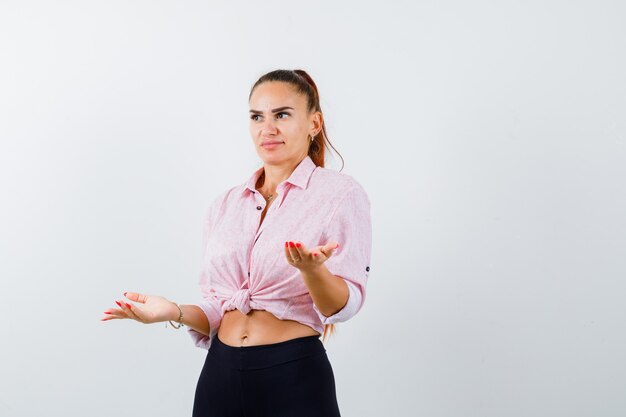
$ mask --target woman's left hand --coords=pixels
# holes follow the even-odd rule
[[[310,250],[306,248],[302,242],[298,241],[287,241],[285,244],[285,255],[288,262],[290,264],[302,271],[312,270],[323,264],[327,259],[331,257],[335,249],[340,245],[337,243],[332,241],[323,246],[319,246],[315,247]]]

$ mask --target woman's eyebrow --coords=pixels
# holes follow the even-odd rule
[[[294,108],[288,106],[284,106],[278,108],[272,109],[272,113],[275,113],[284,110],[288,109],[295,110]],[[250,112],[251,113],[258,114],[262,114],[262,111],[255,110],[251,109]]]

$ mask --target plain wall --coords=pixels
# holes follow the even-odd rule
[[[183,304],[198,300],[202,214],[220,191],[245,181],[260,164],[248,131],[248,94],[256,78],[273,69],[306,69],[318,84],[330,140],[345,159],[344,170],[366,187],[372,203],[373,249],[366,304],[355,318],[340,325],[326,346],[334,371],[342,416],[514,417],[533,416],[622,416],[626,414],[625,309],[626,237],[626,6],[621,1],[387,1],[383,2],[195,1],[14,1],[0,1],[0,316],[0,416],[190,416],[195,387],[207,352],[194,346],[185,331],[126,320],[99,321],[125,290],[161,295]],[[327,166],[340,170],[342,160],[332,152]]]

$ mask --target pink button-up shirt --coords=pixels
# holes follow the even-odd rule
[[[203,233],[203,259],[199,282],[202,298],[198,304],[207,316],[210,328],[209,337],[187,327],[196,346],[208,349],[217,332],[225,311],[237,309],[246,314],[252,309],[269,311],[281,320],[295,320],[312,328],[322,334],[325,324],[343,322],[354,316],[364,304],[371,254],[371,236],[370,201],[363,187],[349,175],[317,166],[308,155],[300,163],[288,178],[277,186],[275,200],[270,206],[260,226],[261,215],[267,203],[265,199],[254,187],[263,170],[262,166],[255,171],[246,183],[235,186],[220,194],[207,209]],[[284,243],[290,241],[301,241],[308,249],[334,241],[340,245],[325,263],[329,271],[345,280],[349,290],[349,297],[346,305],[337,313],[329,317],[324,316],[314,303],[298,269],[288,263],[284,253]]]

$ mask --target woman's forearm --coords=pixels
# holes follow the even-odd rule
[[[301,275],[309,291],[314,303],[324,316],[329,317],[335,314],[342,309],[346,305],[349,295],[349,290],[347,285],[341,277],[333,275],[323,263],[320,266],[312,270],[306,271],[301,271]]]
[[[210,333],[210,327],[207,316],[199,306],[195,305],[180,305],[183,315],[182,323],[186,326],[203,334],[208,336]],[[171,318],[171,322],[177,322],[180,314],[178,308],[174,308],[176,316]]]

